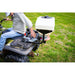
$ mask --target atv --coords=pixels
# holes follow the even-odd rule
[[[39,48],[40,44],[45,43],[46,43],[45,39],[47,38],[45,35],[45,34],[50,33],[53,31],[51,30],[40,29],[36,27],[36,30],[33,31],[36,33],[36,37],[35,38],[31,37],[31,34],[29,29],[27,29],[25,34],[23,36],[11,38],[7,39],[7,41],[4,47],[2,55],[3,59],[7,62],[13,61],[18,62],[29,62],[30,61],[28,57],[28,56],[31,51],[35,51]],[[2,26],[2,22],[6,19],[4,19],[0,21],[0,31],[1,29],[0,33],[2,31],[2,34],[9,32],[9,30],[8,29],[2,30],[4,28]],[[46,17],[41,17],[47,19],[51,19],[51,17],[45,16]],[[37,22],[39,21],[37,18],[36,26],[37,26]],[[12,40],[12,41],[8,43],[8,40]],[[40,35],[39,32],[43,34],[44,35]]]

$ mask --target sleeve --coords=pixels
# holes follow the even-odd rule
[[[22,22],[26,24],[26,27],[27,25],[29,29],[33,26],[31,21],[23,14],[25,13],[20,13],[19,15],[22,21]]]

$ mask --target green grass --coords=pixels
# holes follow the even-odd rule
[[[36,52],[37,54],[39,50],[39,56],[30,57],[30,61],[33,62],[75,62],[75,13],[25,13],[26,16],[32,21],[33,25],[33,29],[35,29],[35,24],[37,17],[42,16],[43,16],[47,15],[51,17],[55,17],[55,30],[50,36],[51,39],[45,44],[40,45],[40,46]],[[5,26],[7,28],[12,27],[12,22],[3,22],[3,26]],[[5,17],[5,14],[4,13],[0,13],[0,20]]]

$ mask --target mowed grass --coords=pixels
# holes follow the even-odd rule
[[[50,37],[51,39],[44,44],[40,45],[40,46],[37,51],[34,52],[37,53],[39,52],[39,56],[29,57],[31,62],[75,62],[75,13],[25,13],[26,16],[32,21],[33,25],[33,29],[35,29],[35,24],[37,17],[41,16],[45,16],[47,15],[51,17],[55,17],[55,31],[51,33]],[[8,21],[10,22],[5,22],[7,21],[3,22],[3,27],[4,25],[7,29],[8,28],[12,27],[12,22]],[[0,13],[0,20],[5,17],[5,14],[4,13]]]

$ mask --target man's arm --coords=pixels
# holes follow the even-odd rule
[[[34,32],[32,27],[33,25],[31,21],[23,14],[24,22],[25,20],[26,24],[30,30],[31,34],[31,36],[35,38],[36,37],[36,33]]]
[[[21,14],[19,15],[23,23],[26,23],[26,27],[27,25],[30,30],[31,34],[31,36],[35,38],[36,36],[36,34],[33,30],[32,26],[33,26],[31,21],[23,14]]]
[[[24,16],[26,15],[22,13],[20,13],[18,14],[20,18],[23,23],[26,23],[26,27],[27,25],[29,29],[33,26],[31,21],[30,21],[28,17]]]

